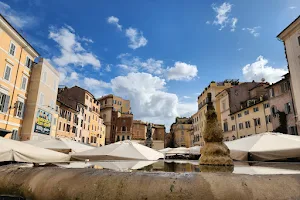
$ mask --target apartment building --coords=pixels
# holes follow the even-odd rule
[[[154,131],[152,136],[153,140],[157,140],[164,141],[165,136],[166,132],[165,129],[165,125],[159,124],[153,124]]]
[[[286,125],[281,125],[283,126],[287,126],[279,130],[278,131],[293,135],[298,135],[299,133],[297,128],[295,110],[290,83],[290,75],[289,73],[285,75],[284,75],[283,79],[273,84],[268,87],[269,93],[269,100],[271,112],[272,123],[274,131],[277,131],[277,129],[281,126],[280,121],[280,117],[279,112],[281,112],[285,114],[281,117],[284,117],[284,121],[286,121]]]
[[[21,137],[22,140],[30,140],[32,133],[37,133],[49,135],[55,135],[57,124],[57,111],[56,104],[58,87],[59,79],[59,73],[46,59],[40,58],[38,62],[33,65],[31,71],[31,77],[29,83],[28,96],[26,102],[26,106],[22,128]]]
[[[294,105],[295,109],[294,108],[295,117],[296,115],[297,130],[300,130],[300,116],[299,118],[300,110],[300,78],[299,80],[300,74],[300,20],[300,16],[298,16],[295,20],[282,31],[277,37],[278,38],[284,43],[285,49],[286,58],[288,63],[288,67],[290,74],[291,91],[292,93]]]
[[[271,121],[270,108],[268,97],[267,88],[269,85],[268,83],[258,82],[247,82],[226,89],[216,95],[216,103],[219,104],[221,116],[221,123],[222,129],[224,133],[224,140],[227,141],[234,140],[238,138],[241,138],[255,134],[271,131],[273,130]]]
[[[101,108],[101,116],[104,121],[104,123],[106,126],[106,137],[105,139],[107,144],[113,143],[116,139],[117,130],[116,129],[116,125],[118,117],[120,117],[122,113],[123,114],[131,114],[130,100],[125,100],[120,97],[116,96],[112,94],[109,94],[98,99],[99,102],[100,100]]]
[[[140,120],[133,120],[133,124],[132,139],[135,140],[144,140],[148,137],[146,137],[147,129],[147,123]]]
[[[19,139],[22,127],[24,116],[24,110],[27,98],[28,98],[28,83],[31,75],[31,71],[33,60],[39,56],[38,52],[34,49],[2,15],[0,15],[0,90],[0,135],[8,138]]]
[[[66,110],[72,114],[68,114],[70,120],[75,126],[72,130],[70,135],[72,139],[74,139],[79,142],[90,144],[94,146],[104,146],[103,138],[105,138],[105,134],[103,134],[105,130],[105,126],[100,116],[100,102],[88,91],[84,89],[77,86],[70,88],[64,88],[60,89],[58,97],[62,96],[65,100],[68,106],[72,107],[72,109]],[[64,118],[63,114],[61,117]],[[75,111],[73,113],[70,111]],[[62,118],[58,120],[63,120]]]
[[[121,116],[116,119],[116,134],[115,139],[113,142],[117,141],[130,140],[132,139],[133,127],[133,115],[131,114],[122,114]]]
[[[174,146],[177,147],[186,147],[188,148],[192,146],[191,135],[191,131],[193,127],[192,120],[191,118],[181,118],[177,117],[175,123],[174,122],[171,126],[170,133],[173,134],[174,138]]]
[[[227,88],[229,88],[235,85],[239,84],[238,80],[225,80],[225,81],[217,83],[213,81],[210,83],[198,97],[198,110],[193,116],[192,114],[193,122],[193,127],[194,141],[193,145],[204,145],[204,140],[202,139],[202,135],[205,128],[206,120],[207,104],[210,101],[212,101],[217,114],[219,123],[221,123],[220,107],[219,104],[216,104],[216,100],[215,96],[220,92]]]

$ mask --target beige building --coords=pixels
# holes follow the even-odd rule
[[[140,120],[133,120],[133,124],[132,139],[135,140],[144,140],[146,139],[147,127],[147,123],[144,122]]]
[[[88,91],[84,89],[77,86],[75,86],[71,88],[62,88],[59,92],[59,96],[63,97],[65,104],[73,109],[66,110],[70,112],[71,118],[71,120],[69,116],[69,123],[73,124],[71,133],[69,134],[71,138],[83,143],[90,144],[94,146],[104,146],[103,138],[105,138],[105,134],[103,134],[106,128],[104,126],[103,121],[100,116],[100,102]],[[72,110],[75,112],[71,112]],[[65,119],[58,119],[61,120]]]
[[[193,145],[200,145],[200,146],[204,145],[204,140],[202,139],[202,135],[205,128],[206,121],[207,103],[210,101],[212,101],[217,114],[219,123],[221,123],[220,105],[216,104],[216,100],[215,96],[222,91],[227,88],[229,88],[233,86],[233,85],[237,85],[240,83],[236,80],[226,80],[223,82],[218,83],[214,82],[211,82],[198,97],[198,111],[192,116],[193,120],[193,127],[194,141]]]
[[[130,100],[125,100],[120,97],[110,94],[97,99],[100,101],[101,105],[101,116],[104,121],[104,123],[106,126],[106,144],[108,144],[113,143],[116,139],[116,132],[117,132],[116,128],[117,118],[121,116],[121,114],[131,114]]]
[[[224,140],[227,141],[234,140],[238,138],[241,138],[255,134],[271,131],[273,130],[271,119],[270,108],[268,98],[267,88],[270,84],[266,83],[248,82],[250,83],[243,83],[226,89],[222,91],[216,95],[216,102],[220,108],[221,125],[224,133]]]
[[[181,118],[177,117],[175,123],[174,122],[171,126],[170,133],[174,135],[174,146],[177,147],[186,147],[188,148],[192,146],[191,135],[191,131],[193,127],[191,118]]]
[[[54,67],[50,65],[48,61],[42,58],[40,58],[38,63],[33,65],[28,93],[28,97],[26,103],[26,108],[23,122],[22,135],[21,133],[22,140],[27,140],[31,138],[31,133],[37,133],[49,135],[55,133],[57,124],[57,112],[56,103],[58,87],[59,79],[59,73]]]
[[[300,111],[300,78],[299,80],[300,74],[300,22],[300,16],[297,18],[287,27],[276,37],[280,39],[284,42],[286,56],[288,64],[288,67],[290,74],[292,93],[294,101],[296,119],[297,123],[298,130],[300,130],[300,119],[299,115]]]
[[[38,52],[21,36],[1,14],[0,16],[0,86],[0,135],[9,138],[12,136],[13,139],[20,139],[22,126],[24,117],[24,110],[27,98],[28,98],[28,84],[32,70],[32,64],[35,58],[39,56]]]

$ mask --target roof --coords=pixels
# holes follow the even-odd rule
[[[6,19],[1,13],[0,16],[14,31],[19,35],[17,36],[19,36],[33,49],[38,56],[40,56],[40,55],[32,45],[18,32]]]
[[[92,93],[87,90],[76,85],[71,88],[75,87],[80,89],[86,92],[88,92],[92,97],[93,95],[93,98],[97,100]]]
[[[288,73],[282,76],[284,77],[280,80],[272,84],[265,88],[270,88],[288,79],[290,74]]]
[[[277,35],[278,36],[276,37],[281,39],[281,35],[288,29],[298,20],[300,19],[300,15],[292,22],[282,31]]]
[[[269,83],[265,82],[267,83],[263,82],[260,82],[253,87],[248,90],[250,91],[261,86],[265,85],[269,85]]]

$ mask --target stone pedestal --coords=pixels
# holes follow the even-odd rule
[[[145,146],[146,146],[150,148],[154,147],[153,146],[153,142],[152,138],[147,138],[145,141]]]

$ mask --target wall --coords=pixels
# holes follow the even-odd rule
[[[147,124],[143,122],[138,120],[134,120],[133,123],[132,139],[135,140],[144,140],[146,139],[147,125]]]
[[[89,169],[75,169],[47,168],[32,168],[2,167],[0,171],[0,190],[2,194],[10,194],[23,196],[27,199],[41,199],[46,200],[69,199],[125,199],[143,199],[154,200],[158,199],[163,200],[199,199],[203,200],[226,199],[262,199],[266,200],[281,199],[300,199],[300,175],[266,175],[262,176],[248,175],[242,175],[227,173],[186,173],[181,173],[155,172],[151,173],[139,172],[124,173],[105,170]],[[47,184],[44,183],[47,179]]]

